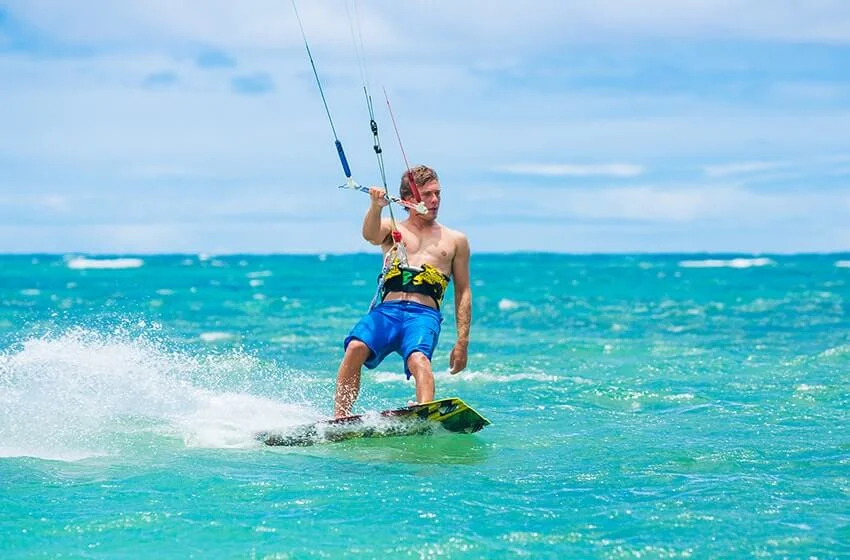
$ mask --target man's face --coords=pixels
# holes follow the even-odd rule
[[[438,181],[432,181],[419,188],[419,193],[424,204],[428,211],[427,217],[436,218],[439,209],[441,192],[441,188]]]

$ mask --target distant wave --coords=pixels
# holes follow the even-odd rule
[[[768,258],[736,258],[727,260],[721,259],[689,260],[679,261],[678,266],[685,268],[719,268],[723,267],[730,268],[745,268],[767,266],[772,266],[776,264],[774,261]]]
[[[205,342],[216,342],[230,339],[234,338],[234,334],[226,332],[213,331],[211,332],[204,332],[199,335],[200,339]]]
[[[850,268],[850,260],[839,260],[834,263],[835,267],[844,268]]]
[[[94,259],[82,257],[71,258],[67,263],[67,267],[73,269],[123,269],[138,268],[144,266],[144,260],[137,258]]]
[[[507,311],[515,309],[519,307],[519,303],[513,300],[508,299],[504,298],[499,301],[498,308],[502,311]]]

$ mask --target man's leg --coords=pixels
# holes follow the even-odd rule
[[[335,407],[334,414],[336,418],[350,415],[354,403],[359,395],[361,375],[361,369],[371,352],[368,346],[360,340],[352,339],[348,345],[339,368],[335,396]]]
[[[412,352],[407,360],[407,368],[415,381],[416,393],[416,399],[418,403],[433,401],[435,394],[435,385],[434,378],[430,361],[426,355],[419,351]]]

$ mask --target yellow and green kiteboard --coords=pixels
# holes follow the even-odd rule
[[[488,420],[459,398],[452,397],[414,405],[396,409],[319,421],[313,424],[299,426],[289,430],[262,432],[255,435],[258,440],[269,446],[306,446],[326,442],[337,442],[351,439],[430,434],[440,429],[457,433],[475,433],[491,423]]]

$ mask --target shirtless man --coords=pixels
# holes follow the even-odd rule
[[[439,337],[442,319],[439,309],[448,283],[453,277],[455,284],[455,307],[458,338],[450,355],[450,370],[453,375],[466,368],[471,317],[471,292],[469,276],[470,249],[467,236],[437,223],[441,189],[436,171],[425,166],[417,166],[411,170],[419,194],[428,212],[423,215],[409,209],[407,219],[397,224],[407,256],[407,267],[400,261],[398,252],[391,256],[392,264],[383,276],[379,303],[354,327],[344,343],[345,353],[338,372],[334,412],[336,417],[348,416],[359,394],[362,365],[374,369],[391,352],[398,352],[404,360],[407,378],[414,377],[417,403],[434,400],[435,389],[431,358]],[[362,235],[370,243],[381,246],[385,256],[395,248],[390,219],[381,219],[382,210],[388,203],[383,189],[373,187],[370,191],[371,203],[363,222]],[[400,196],[404,201],[417,202],[406,171],[401,179]]]

